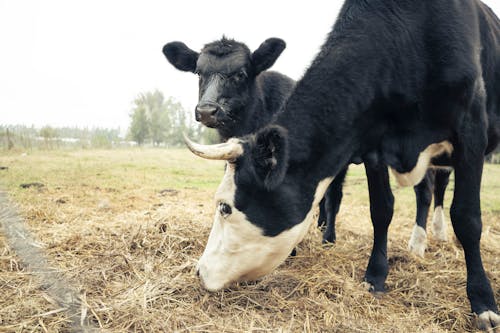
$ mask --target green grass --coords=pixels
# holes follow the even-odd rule
[[[24,156],[18,152],[4,154],[0,159],[0,165],[10,168],[1,172],[0,185],[17,198],[27,192],[19,187],[20,183],[40,182],[53,189],[72,187],[97,187],[105,189],[133,190],[138,189],[156,192],[166,189],[192,189],[215,190],[223,175],[224,163],[219,161],[209,161],[194,156],[185,149],[122,149],[124,150],[34,151]],[[482,213],[500,213],[500,201],[498,194],[500,187],[500,165],[486,164],[483,172],[482,201]],[[344,197],[354,196],[354,201],[360,204],[368,204],[368,194],[365,174],[363,166],[351,166],[345,184]],[[396,207],[410,216],[414,213],[415,198],[412,187],[399,187],[391,177],[391,182],[396,201]],[[445,197],[445,206],[450,207],[454,184],[453,186],[453,172]]]
[[[128,189],[141,187],[155,192],[166,188],[177,189],[183,189],[187,188],[200,189],[215,188],[223,174],[223,162],[209,161],[197,158],[182,149],[128,149],[126,150],[83,150],[71,152],[65,151],[35,151],[27,155],[15,154],[5,154],[0,160],[0,164],[9,168],[2,172],[1,184],[10,192],[18,196],[22,191],[19,187],[20,183],[40,182],[51,188],[56,188],[62,186],[91,186],[95,185],[104,188],[115,188]]]

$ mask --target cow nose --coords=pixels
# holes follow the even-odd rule
[[[203,104],[198,104],[196,107],[195,112],[195,116],[196,120],[208,125],[216,122],[216,121],[215,117],[218,110],[218,109],[217,105],[205,103]]]

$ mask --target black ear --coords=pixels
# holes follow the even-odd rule
[[[200,54],[192,50],[183,43],[181,42],[172,42],[167,44],[163,48],[163,52],[166,57],[171,64],[179,70],[184,71],[195,72],[196,68],[196,65],[199,55]]]
[[[284,40],[277,38],[269,38],[260,45],[258,49],[253,52],[252,57],[252,62],[254,66],[256,73],[257,74],[271,67],[275,62],[285,48],[286,44]]]
[[[252,148],[252,158],[256,175],[259,181],[261,181],[266,189],[271,190],[278,186],[283,180],[287,170],[288,164],[288,143],[286,130],[282,127],[273,125],[264,128],[255,134],[254,146]]]

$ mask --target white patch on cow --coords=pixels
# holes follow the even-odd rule
[[[366,281],[363,281],[360,285],[362,290],[365,290],[369,292],[373,292],[375,289],[375,287],[370,283]]]
[[[318,185],[311,209],[302,222],[274,237],[263,236],[263,230],[248,221],[244,213],[236,209],[234,205],[234,198],[236,187],[234,180],[234,166],[228,162],[224,177],[215,195],[217,206],[221,201],[231,206],[232,213],[224,218],[218,210],[215,215],[212,229],[205,249],[197,265],[197,270],[205,288],[210,291],[216,291],[228,286],[233,282],[254,280],[269,273],[282,263],[288,256],[292,250],[303,238],[307,232],[311,223],[314,209],[320,201],[333,178],[324,179]]]
[[[432,232],[435,239],[442,241],[446,241],[448,240],[447,233],[447,225],[445,221],[444,213],[443,208],[442,206],[437,206],[434,211],[434,213],[432,223]]]
[[[430,166],[431,159],[436,156],[446,153],[451,154],[453,150],[451,143],[447,141],[443,141],[443,142],[431,144],[423,151],[419,155],[416,166],[415,165],[414,169],[407,173],[399,173],[391,168],[391,172],[392,171],[399,185],[404,186],[413,186],[419,183],[424,177],[427,170]]]
[[[421,257],[424,257],[424,254],[427,247],[427,238],[425,229],[415,224],[408,245],[409,251]]]
[[[478,324],[478,328],[483,331],[494,332],[500,332],[500,315],[490,310],[486,311],[485,311],[478,316],[477,320]]]
[[[450,172],[453,171],[453,167],[450,166],[436,165],[431,164],[429,167],[431,169],[437,170],[450,171]]]

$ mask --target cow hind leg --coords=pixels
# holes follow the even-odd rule
[[[319,214],[317,224],[318,228],[323,228],[326,224],[326,214],[325,203],[326,199],[327,198],[323,197],[319,204]]]
[[[336,240],[336,230],[335,225],[336,221],[336,217],[338,213],[343,194],[343,185],[347,171],[347,167],[346,169],[341,170],[330,185],[325,195],[325,207],[324,207],[326,215],[326,228],[323,234],[323,244],[334,243]]]
[[[387,234],[389,225],[392,219],[394,202],[394,198],[390,187],[388,170],[386,166],[379,166],[373,167],[365,164],[366,173],[368,181],[371,217],[374,231],[374,241],[372,250],[365,276],[365,280],[371,292],[378,292],[385,291],[384,284],[388,273],[387,250]]]
[[[484,128],[485,120],[480,119],[465,119],[460,135],[454,142],[453,164],[455,171],[455,184],[454,195],[450,212],[453,228],[456,235],[463,248],[467,271],[467,293],[471,306],[472,312],[478,315],[478,328],[485,330],[489,330],[496,326],[500,325],[500,318],[492,289],[483,267],[480,249],[480,242],[482,226],[480,207],[480,187],[484,158],[483,154],[486,146],[486,132]],[[470,118],[484,114],[479,106],[468,114]]]
[[[436,170],[434,192],[434,213],[432,223],[432,233],[434,238],[441,241],[448,241],[447,230],[447,226],[444,215],[443,207],[444,197],[445,191],[449,181],[451,170],[441,169]]]
[[[427,241],[426,226],[429,209],[432,199],[432,193],[434,181],[434,170],[429,169],[421,182],[414,187],[416,198],[417,208],[416,221],[408,244],[409,251],[423,258],[427,245]]]

